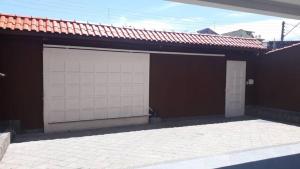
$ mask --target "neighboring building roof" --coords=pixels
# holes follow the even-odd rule
[[[269,41],[267,44],[267,49],[271,50],[281,48],[292,45],[298,43],[300,43],[300,41]]]
[[[254,38],[253,32],[252,31],[248,31],[241,29],[234,31],[222,34],[222,35],[229,36],[237,37],[250,38]]]
[[[194,34],[173,32],[159,31],[147,30],[131,28],[119,27],[105,25],[99,24],[94,24],[71,21],[42,18],[21,16],[16,16],[4,14],[0,14],[0,30],[12,30],[43,33],[60,34],[71,35],[78,35],[96,37],[103,38],[124,39],[150,41],[158,42],[179,43],[188,44],[203,45],[216,46],[229,47],[244,48],[261,49],[265,49],[261,42],[256,39],[252,38],[242,38],[225,36],[215,35],[208,35]]]
[[[276,49],[270,51],[265,54],[268,54],[279,51],[294,47],[299,46],[300,48],[300,42],[298,43],[296,43],[291,45]]]
[[[218,33],[217,33],[211,29],[209,28],[204,28],[206,29],[198,30],[197,33],[202,34],[207,34],[218,35]]]

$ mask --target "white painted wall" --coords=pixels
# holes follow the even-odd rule
[[[68,49],[44,47],[43,57],[44,73],[44,126],[46,132],[49,124],[95,120],[100,119],[107,119],[129,117],[147,116],[149,104],[149,54],[143,53],[116,52],[112,51],[101,51],[78,49]]]

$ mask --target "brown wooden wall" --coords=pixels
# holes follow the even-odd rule
[[[29,38],[31,39],[23,38],[7,38],[2,36],[0,39],[0,72],[6,74],[6,78],[0,79],[0,120],[21,120],[21,127],[27,129],[38,129],[43,127],[43,104],[42,95],[43,91],[42,68],[42,44],[40,40]]]
[[[157,112],[160,117],[176,117],[181,116],[204,115],[224,114],[225,83],[226,65],[226,61],[224,57],[208,56],[195,56],[175,55],[155,54],[151,54],[150,65],[150,107]]]
[[[297,46],[278,51],[267,54],[261,58],[258,70],[257,94],[258,93],[257,99],[258,105],[266,107],[277,108],[289,110],[294,111],[300,111],[300,45]]]
[[[216,53],[226,53],[227,58],[196,56],[160,55],[151,55],[150,76],[150,104],[152,108],[165,111],[165,117],[170,116],[171,111],[176,116],[181,116],[183,112],[186,115],[199,115],[220,114],[224,114],[225,94],[224,96],[226,66],[225,68],[225,59],[243,60],[247,60],[247,78],[255,78],[255,57],[254,52],[235,49],[220,49],[193,47],[174,46],[155,44],[152,45],[124,43],[101,42],[92,40],[73,39],[49,38],[33,36],[25,36],[17,35],[13,36],[0,34],[0,72],[7,74],[7,77],[0,79],[0,120],[21,120],[21,125],[22,129],[43,129],[43,80],[42,47],[43,43],[51,44],[72,45],[94,47],[100,47],[147,50],[158,50],[185,52]],[[255,86],[246,87],[246,104],[252,104],[256,103],[256,97]]]

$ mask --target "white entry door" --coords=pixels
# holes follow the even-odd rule
[[[50,126],[57,124],[85,121],[104,119],[110,119],[146,116],[148,115],[149,81],[149,54],[141,53],[136,53],[92,50],[54,48],[53,48],[44,47],[44,121],[45,131],[49,131]]]
[[[227,117],[231,117],[240,116],[244,115],[245,99],[245,91],[246,71],[246,61],[227,61],[226,82],[226,95],[225,112],[225,116]]]

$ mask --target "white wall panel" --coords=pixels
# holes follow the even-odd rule
[[[246,61],[235,61],[227,60],[226,84],[225,112],[225,116],[228,117],[240,116],[244,115],[245,103],[245,97],[246,77]]]
[[[45,128],[50,124],[65,122],[71,122],[85,120],[92,120],[116,118],[148,115],[149,97],[149,54],[140,53],[118,52],[72,49],[50,48],[44,47],[44,118]]]

